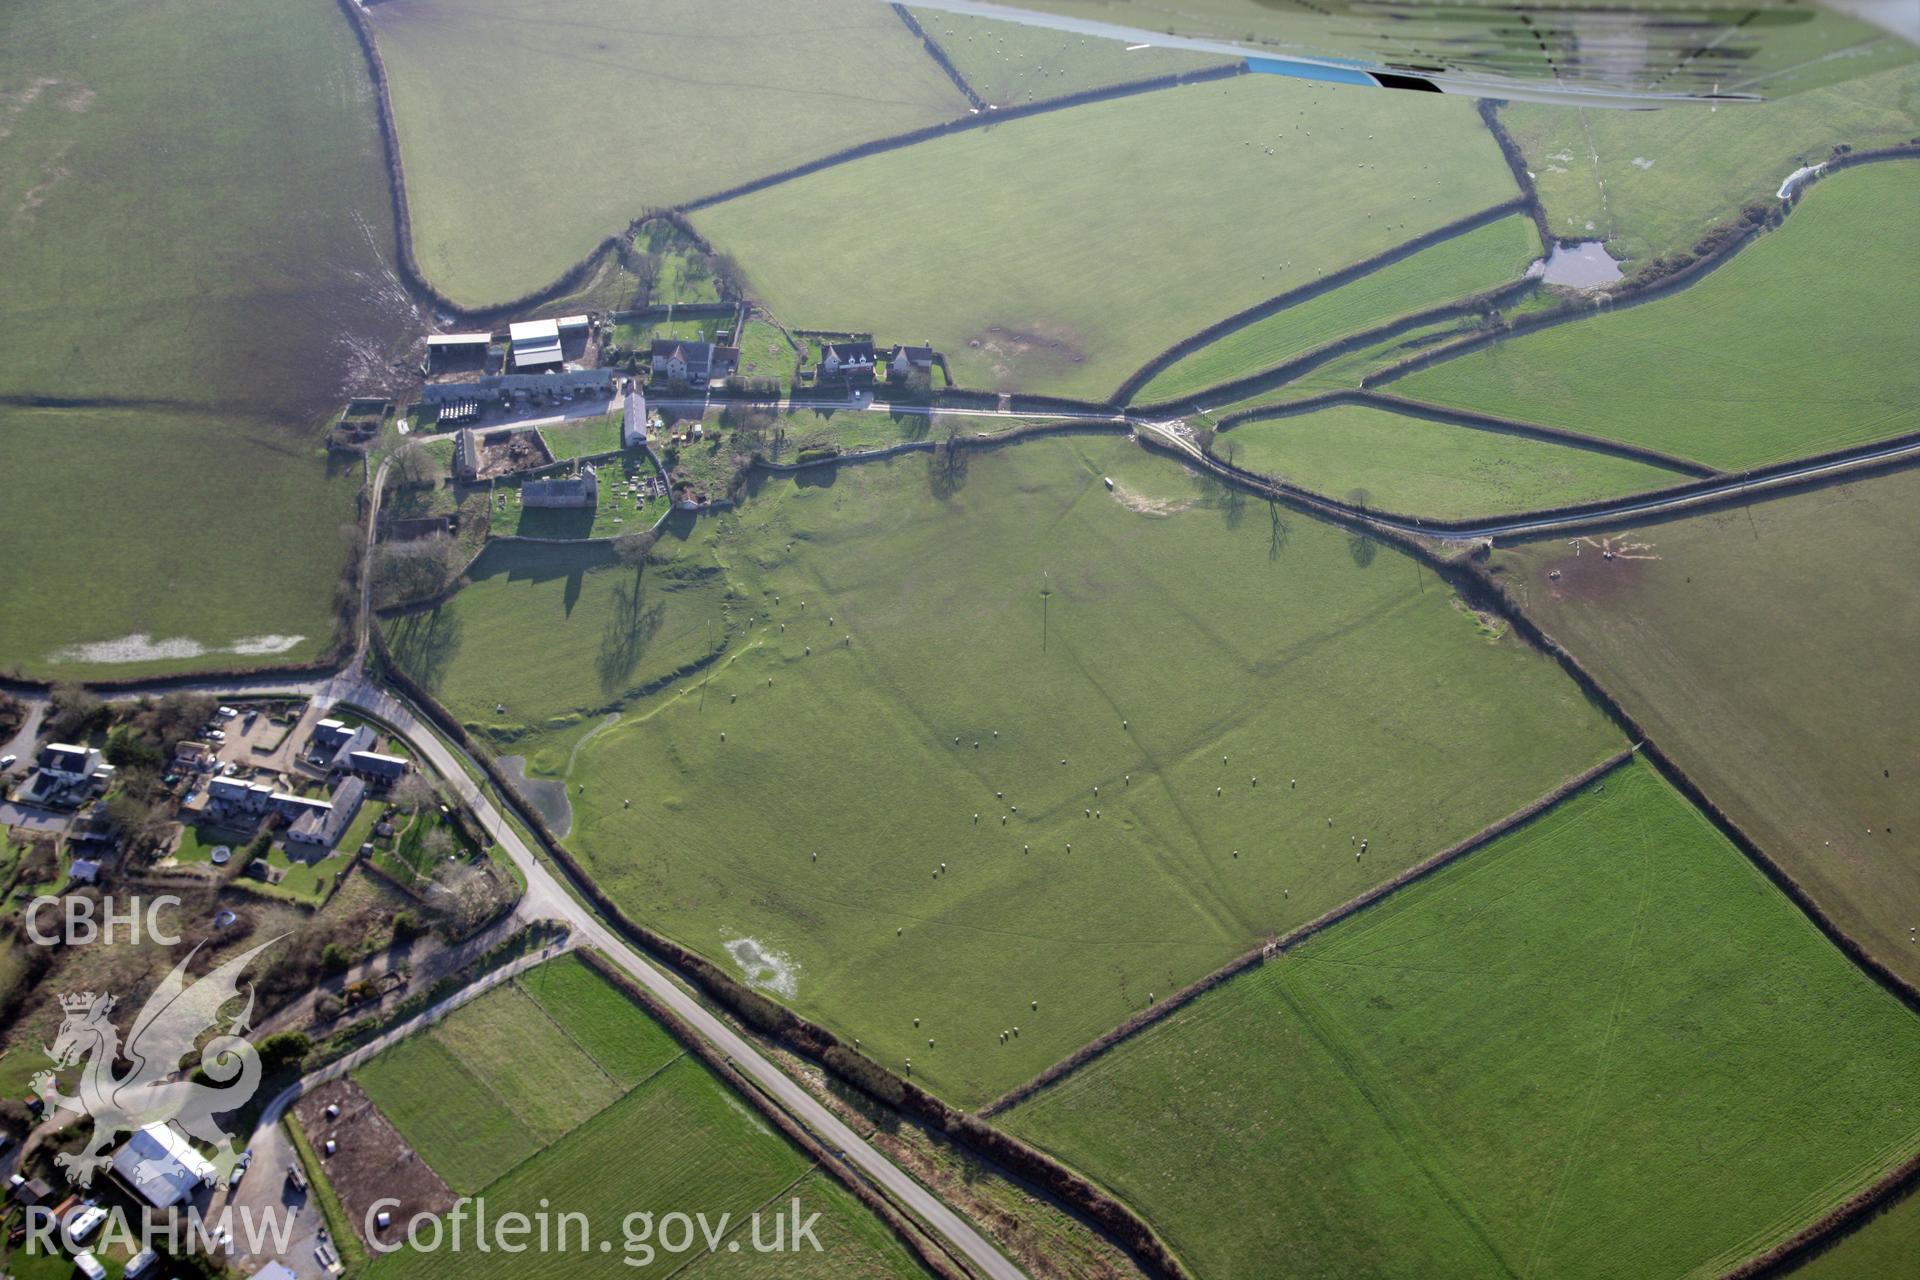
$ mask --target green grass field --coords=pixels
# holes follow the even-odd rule
[[[0,664],[40,677],[156,674],[207,667],[248,667],[313,658],[332,641],[337,624],[332,605],[351,550],[358,470],[331,467],[322,453],[268,426],[187,414],[0,408],[0,475],[7,477],[0,507],[0,599]]]
[[[1256,373],[1353,334],[1403,316],[1486,291],[1518,279],[1542,251],[1530,218],[1517,214],[1433,246],[1321,296],[1286,309],[1218,339],[1158,373],[1133,399],[1151,404],[1196,395],[1222,382]]]
[[[693,221],[717,246],[740,259],[757,294],[786,324],[873,331],[884,342],[929,340],[946,355],[962,387],[1012,387],[1102,398],[1155,353],[1213,321],[1515,194],[1494,143],[1465,102],[1423,101],[1255,77],[1169,90],[1012,121],[849,163],[696,213]],[[859,236],[846,237],[848,210],[859,210]]]
[[[1920,197],[1920,163],[1894,162],[1844,172],[1816,184],[1784,224],[1687,289],[1637,306],[1535,331],[1434,366],[1390,384],[1396,394],[1605,435],[1730,469],[1790,459],[1915,430],[1920,417],[1920,293],[1887,287],[1888,280],[1903,279],[1920,253],[1920,220],[1909,215]]]
[[[393,238],[365,67],[343,17],[329,0],[300,0],[268,10],[231,1],[111,0],[78,17],[67,5],[26,0],[0,13],[0,344],[0,397],[57,397],[71,407],[0,406],[0,537],[7,549],[0,570],[0,663],[38,675],[130,675],[309,658],[332,637],[334,586],[348,558],[337,530],[352,514],[352,483],[330,476],[313,430],[363,377],[379,377],[416,321],[380,256]],[[52,657],[70,644],[112,641],[138,631],[218,649],[258,634],[306,637],[287,653],[89,663]]]
[[[401,1041],[355,1072],[356,1081],[431,1166],[460,1194],[475,1193],[521,1162],[571,1132],[681,1053],[680,1046],[607,982],[574,957],[563,957],[481,995],[438,1023]]]
[[[1628,764],[1534,822],[1197,1001],[1004,1116],[1010,1126],[1108,1183],[1158,1226],[1201,1275],[1253,1275],[1283,1256],[1289,1275],[1620,1277],[1716,1274],[1787,1236],[1909,1154],[1920,1141],[1920,1021],[1866,978],[1648,766]]]
[[[799,356],[782,332],[774,325],[766,320],[755,318],[748,321],[740,338],[741,356],[740,372],[747,377],[775,378],[784,385],[791,382],[799,362]]]
[[[914,11],[924,31],[935,40],[981,99],[996,106],[1022,105],[1114,84],[1229,65],[1232,59],[1163,48],[1133,49],[1121,42],[963,14],[932,10]]]
[[[1358,499],[1381,510],[1426,517],[1455,518],[1524,510],[1631,493],[1678,483],[1690,477],[1634,460],[1515,435],[1437,423],[1363,405],[1336,405],[1296,416],[1251,422],[1231,428],[1215,441],[1216,454],[1233,447],[1238,465],[1337,498]]]
[[[515,1211],[585,1214],[588,1227],[571,1227],[563,1245],[515,1254],[464,1249],[384,1255],[368,1272],[375,1277],[518,1277],[662,1275],[684,1265],[700,1276],[913,1276],[921,1271],[888,1229],[758,1116],[621,992],[572,955],[533,968],[381,1054],[355,1077],[395,1127],[458,1192],[480,1192],[490,1217]],[[774,1244],[773,1215],[790,1218],[796,1196],[801,1218],[818,1211],[820,1251],[774,1256],[755,1249]],[[678,1248],[674,1233],[652,1235],[653,1219],[674,1213],[704,1213],[719,1242],[711,1254],[697,1231],[693,1249]],[[755,1238],[747,1217],[764,1210],[761,1235]],[[629,1214],[650,1214],[646,1231]]]
[[[556,459],[571,458],[614,452],[620,450],[623,413],[614,413],[542,427],[540,432]]]
[[[1710,227],[1735,217],[1748,202],[1772,199],[1783,180],[1801,165],[1823,161],[1837,143],[1861,149],[1904,143],[1920,133],[1920,70],[1909,66],[1754,106],[1692,111],[1580,111],[1558,106],[1512,104],[1502,109],[1501,119],[1525,154],[1555,235],[1606,240],[1629,273],[1661,254],[1687,251]]]
[[[1530,800],[1618,745],[1615,733],[1548,662],[1510,637],[1495,639],[1415,562],[1373,543],[1218,492],[1117,436],[1076,436],[971,453],[958,481],[925,455],[762,481],[747,505],[696,530],[727,574],[732,626],[726,657],[707,671],[635,705],[567,758],[551,746],[534,765],[565,768],[574,817],[569,843],[608,892],[642,920],[766,987],[963,1104],[992,1096],[1273,932],[1305,921]],[[470,636],[462,651],[516,709],[516,670]],[[559,654],[550,605],[513,622]],[[476,629],[482,605],[457,599]]]
[[[389,76],[418,259],[434,284],[462,304],[496,303],[543,286],[647,208],[683,202],[858,143],[957,117],[966,101],[900,22],[876,5],[828,0],[798,8],[771,0],[741,0],[719,15],[697,0],[561,0],[532,16],[515,0],[479,0],[458,5],[404,2],[368,10]]]
[[[692,517],[674,517],[644,570],[619,564],[607,547],[490,546],[469,572],[470,585],[439,608],[382,623],[397,659],[468,726],[498,747],[534,753],[536,767],[551,772],[565,768],[564,747],[545,755],[548,737],[570,738],[585,729],[591,714],[618,706],[633,691],[699,661],[725,642],[728,628],[725,577],[703,540],[690,544]]]
[[[1910,981],[1920,981],[1920,950],[1907,933],[1920,919],[1920,879],[1914,874],[1914,833],[1920,830],[1920,790],[1913,773],[1920,751],[1920,712],[1908,673],[1920,624],[1920,599],[1910,569],[1920,549],[1913,513],[1920,501],[1920,475],[1908,472],[1619,533],[1615,544],[1648,543],[1633,559],[1597,560],[1591,545],[1576,559],[1563,539],[1501,548],[1495,558],[1530,614],[1572,650],[1770,855],[1784,864],[1849,934]]]

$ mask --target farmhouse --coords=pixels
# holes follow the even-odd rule
[[[338,720],[329,718],[318,721],[309,739],[307,759],[314,766],[327,770],[344,767],[344,762],[351,753],[369,748],[373,745],[374,737],[372,730],[363,725],[350,727]]]
[[[512,323],[509,328],[512,353],[512,368],[518,372],[560,365],[563,361],[559,324],[553,320],[538,320]]]
[[[597,506],[599,500],[597,474],[593,466],[587,463],[577,476],[535,480],[529,481],[522,487],[522,502],[524,506],[536,508],[591,508]]]
[[[728,377],[738,365],[739,349],[702,342],[686,342],[668,339],[652,341],[650,352],[651,369],[654,382],[681,383],[693,387],[704,387],[714,380]]]
[[[212,1187],[216,1179],[215,1167],[169,1124],[149,1125],[135,1132],[112,1157],[112,1172],[131,1191],[154,1208],[167,1209],[191,1198],[199,1188]]]
[[[823,380],[837,380],[847,382],[869,382],[873,379],[876,359],[874,345],[870,340],[822,343],[818,377]]]
[[[357,814],[365,798],[366,783],[358,777],[349,777],[336,786],[329,802],[309,802],[300,814],[292,820],[287,832],[287,842],[290,849],[297,846],[321,852],[332,851]]]

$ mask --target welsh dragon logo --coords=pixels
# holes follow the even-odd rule
[[[53,1045],[44,1050],[58,1069],[83,1063],[76,1096],[60,1094],[52,1071],[42,1071],[33,1078],[34,1091],[52,1108],[90,1117],[95,1125],[90,1139],[81,1149],[55,1158],[76,1186],[89,1187],[96,1172],[111,1163],[110,1149],[119,1134],[171,1121],[191,1137],[218,1148],[217,1162],[226,1169],[237,1156],[233,1138],[213,1117],[245,1106],[259,1086],[261,1073],[259,1053],[245,1036],[253,1006],[253,988],[249,983],[245,1006],[222,1026],[220,1010],[238,995],[240,973],[274,938],[230,959],[189,985],[185,974],[198,947],[173,969],[140,1010],[124,1043],[109,1017],[118,999],[89,991],[60,997],[66,1015]],[[201,1072],[223,1088],[180,1078],[181,1063],[196,1051]],[[211,1028],[220,1032],[200,1046],[200,1035]],[[119,1061],[131,1064],[123,1075],[114,1074]]]

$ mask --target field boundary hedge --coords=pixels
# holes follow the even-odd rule
[[[1022,1102],[1097,1059],[1122,1042],[1170,1016],[1190,1002],[1242,972],[1289,951],[1336,924],[1532,820],[1576,792],[1627,762],[1637,749],[1628,746],[1566,780],[1533,801],[1320,916],[1277,937],[1272,937],[1131,1018],[979,1109],[980,1117],[992,1117]]]
[[[1864,1226],[1906,1194],[1920,1186],[1920,1153],[1916,1153],[1876,1182],[1856,1193],[1795,1235],[1724,1274],[1723,1280],[1747,1280],[1786,1275]]]
[[[1157,416],[1174,412],[1185,406],[1200,412],[1199,398],[1218,398],[1228,403],[1289,384],[1299,376],[1339,358],[1423,326],[1448,319],[1480,316],[1483,322],[1498,314],[1499,306],[1538,287],[1536,279],[1520,279],[1496,289],[1395,318],[1368,329],[1357,331],[1264,369],[1203,388],[1188,395],[1157,402],[1128,405],[1130,411]]]
[[[968,1280],[970,1273],[958,1265],[891,1200],[832,1153],[811,1132],[774,1101],[707,1040],[696,1033],[680,1017],[595,948],[582,946],[574,951],[597,974],[662,1025],[691,1054],[774,1125],[791,1142],[850,1191],[866,1207],[882,1220],[927,1269],[943,1280]]]
[[[1117,99],[1168,88],[1232,78],[1248,73],[1243,62],[1221,67],[1165,75],[1093,88],[1039,102],[986,110],[861,143],[678,204],[675,210],[684,215],[781,184],[823,169],[947,135],[1096,102]]]
[[[936,40],[924,30],[912,13],[902,3],[892,3],[890,7],[912,35],[919,39],[933,61],[940,67],[976,111],[985,111],[989,105],[973,88]]]
[[[1109,397],[1113,404],[1128,404],[1151,379],[1181,359],[1231,333],[1389,266],[1431,247],[1527,208],[1525,199],[1516,197],[1462,217],[1350,264],[1330,274],[1245,308],[1169,345],[1128,376]]]
[[[1715,472],[1669,486],[1644,491],[1621,498],[1598,499],[1486,516],[1440,518],[1406,514],[1379,507],[1358,505],[1243,468],[1208,454],[1209,461],[1243,477],[1252,477],[1266,485],[1293,489],[1354,516],[1413,524],[1440,537],[1463,535],[1493,522],[1570,521],[1552,533],[1559,534],[1631,524],[1658,523],[1700,515],[1732,505],[1787,496],[1828,484],[1852,481],[1913,465],[1916,459],[1895,457],[1872,462],[1875,453],[1920,445],[1919,431],[1737,472]],[[1297,415],[1340,404],[1364,405],[1400,412],[1400,401],[1374,392],[1341,390],[1285,404],[1246,411],[1221,420],[1221,430],[1229,430],[1245,422]],[[1843,471],[1811,475],[1755,493],[1752,486],[1770,483],[1780,476],[1811,466],[1842,465],[1857,459],[1869,464]],[[1622,503],[1686,502],[1685,506],[1666,511],[1620,510]],[[1518,423],[1516,434],[1552,439],[1554,430]],[[1466,429],[1500,430],[1503,420],[1491,418],[1489,426],[1466,425]],[[1570,447],[1584,447],[1577,433],[1568,433],[1570,438],[1557,441]],[[1521,532],[1522,539],[1543,535]]]
[[[1820,171],[1801,184],[1787,201],[1759,200],[1748,205],[1739,216],[1708,230],[1687,254],[1671,259],[1656,259],[1647,270],[1605,293],[1570,300],[1555,309],[1515,317],[1500,331],[1472,335],[1418,355],[1362,378],[1362,388],[1371,388],[1508,337],[1655,300],[1695,284],[1770,229],[1779,226],[1804,197],[1806,191],[1827,174],[1874,162],[1920,159],[1920,142],[1891,147],[1841,153],[1829,159]]]
[[[802,1056],[821,1063],[839,1077],[888,1106],[921,1119],[1013,1175],[1047,1191],[1126,1250],[1148,1275],[1189,1280],[1189,1272],[1141,1216],[1115,1197],[1051,1157],[995,1129],[849,1048],[833,1033],[754,990],[702,956],[633,920],[608,896],[489,753],[479,749],[463,725],[395,662],[377,627],[371,639],[387,678],[433,725],[475,760],[519,819],[546,850],[581,897],[628,942],[668,966],[734,1017]]]
[[[1271,406],[1261,406],[1222,418],[1217,425],[1224,430],[1244,422],[1294,416],[1311,411],[1300,406],[1311,404],[1312,409],[1340,403],[1364,405],[1403,416],[1470,429],[1524,436],[1577,449],[1627,458],[1706,480],[1723,480],[1728,474],[1697,461],[1640,445],[1574,430],[1406,398],[1379,391],[1341,389],[1322,396]]]
[[[1481,119],[1501,153],[1514,180],[1522,192],[1527,211],[1535,225],[1544,251],[1550,254],[1559,242],[1550,229],[1543,203],[1540,201],[1530,168],[1523,154],[1498,117],[1498,109],[1503,100],[1477,99],[1476,106]]]

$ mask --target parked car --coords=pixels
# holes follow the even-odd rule
[[[0,771],[10,770],[17,762],[17,755],[13,754],[7,754],[0,757]]]

